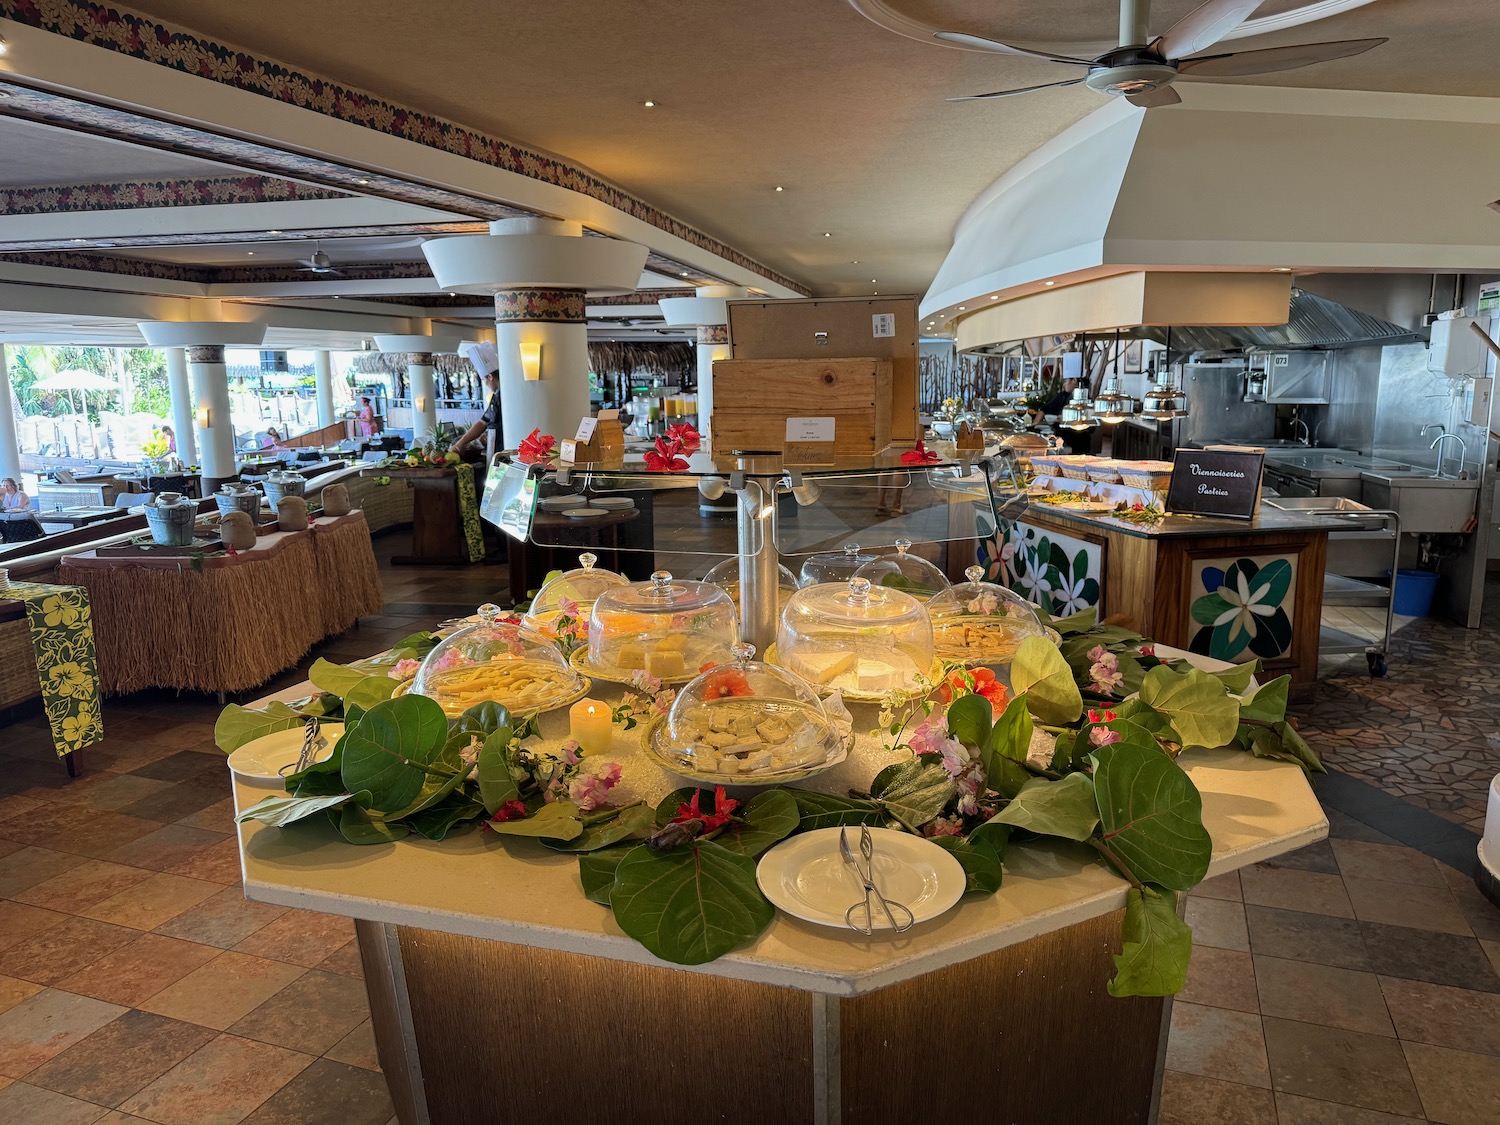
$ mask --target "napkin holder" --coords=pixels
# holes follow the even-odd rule
[[[956,449],[961,453],[966,452],[983,453],[985,446],[985,441],[982,429],[978,428],[971,428],[967,422],[961,422],[955,434]]]

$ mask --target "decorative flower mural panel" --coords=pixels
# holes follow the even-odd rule
[[[985,568],[986,579],[1012,589],[1053,616],[1065,616],[1092,607],[1102,608],[1102,546],[1021,522],[1002,521],[994,537],[980,539],[978,561]]]
[[[1195,561],[1193,568],[1191,619],[1199,627],[1190,640],[1189,650],[1218,659],[1234,662],[1281,657],[1291,649],[1295,594],[1296,560],[1294,554],[1262,557]]]

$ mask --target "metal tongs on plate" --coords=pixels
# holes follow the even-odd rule
[[[283,766],[279,771],[284,777],[290,773],[300,773],[315,764],[318,752],[327,745],[327,739],[321,735],[319,718],[308,715],[304,720],[303,729],[303,739],[297,760],[289,766]]]
[[[873,875],[873,837],[868,827],[861,826],[860,849],[863,865],[855,859],[847,839],[847,829],[840,829],[840,852],[843,862],[855,871],[864,888],[864,900],[850,907],[846,913],[846,925],[867,936],[874,934],[874,909],[876,905],[881,909],[894,932],[901,933],[914,926],[914,915],[905,905],[885,898],[875,885]]]

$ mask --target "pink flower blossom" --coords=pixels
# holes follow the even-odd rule
[[[568,796],[582,812],[592,812],[607,801],[609,792],[620,780],[622,767],[617,763],[612,762],[607,764],[586,766],[573,780],[568,789]]]
[[[1089,738],[1091,745],[1098,747],[1121,741],[1123,737],[1120,732],[1101,726],[1095,726],[1090,729]]]
[[[974,614],[988,615],[994,613],[998,605],[998,596],[992,593],[985,592],[970,600],[966,605],[967,612]]]
[[[957,739],[949,738],[943,740],[939,745],[942,764],[951,778],[957,779],[970,767],[972,760],[969,750]]]
[[[580,616],[580,611],[578,603],[574,600],[563,596],[559,601],[560,612],[564,616],[576,619]]]
[[[419,662],[413,659],[401,659],[391,666],[388,672],[389,677],[401,681],[413,678],[420,666]]]
[[[581,756],[579,752],[580,748],[579,743],[573,739],[569,739],[562,744],[561,753],[565,765],[570,767],[578,764]]]
[[[916,754],[942,754],[942,743],[949,738],[945,713],[934,712],[923,719],[908,738],[908,747]]]
[[[942,837],[957,837],[963,834],[962,818],[956,817],[937,817],[922,827],[923,835],[929,838]]]
[[[1123,683],[1124,678],[1119,669],[1118,657],[1101,646],[1095,646],[1087,655],[1092,662],[1089,673],[1093,681],[1090,689],[1099,694],[1110,694]]]

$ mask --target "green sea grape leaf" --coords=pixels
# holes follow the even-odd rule
[[[886,817],[876,802],[798,789],[790,791],[800,816],[799,831],[810,831],[822,828],[864,825],[874,826],[882,823]]]
[[[1172,891],[1148,886],[1143,889],[1132,888],[1128,893],[1123,929],[1123,953],[1114,956],[1116,975],[1106,986],[1112,997],[1157,997],[1173,995],[1184,987],[1192,951],[1192,930],[1176,913],[1176,896]]]
[[[643,841],[653,835],[656,825],[652,807],[642,804],[626,807],[609,820],[586,826],[578,836],[570,840],[542,839],[543,845],[558,851],[582,853],[595,851],[628,841]]]
[[[407,818],[405,822],[411,829],[430,840],[441,841],[456,824],[475,820],[485,813],[482,803],[456,792],[439,804]]]
[[[1125,700],[1109,709],[1115,712],[1118,721],[1127,721],[1143,729],[1154,739],[1178,742],[1178,735],[1169,717],[1138,698]]]
[[[428,766],[442,754],[448,740],[448,720],[439,704],[422,696],[408,695],[373,705],[354,727],[345,730],[341,775],[350,792],[365,790],[371,794],[369,807],[378,812],[389,813],[407,808],[422,790]]]
[[[353,703],[368,710],[378,703],[390,698],[399,682],[387,675],[367,675],[357,670],[332,663],[319,657],[308,671],[308,679],[322,691],[337,695],[347,703]]]
[[[527,817],[503,822],[490,822],[489,829],[504,835],[547,838],[566,841],[577,839],[583,832],[583,824],[578,818],[578,810],[571,801],[560,800],[541,806]]]
[[[580,877],[585,897],[601,905],[610,906],[616,870],[621,862],[628,854],[645,845],[630,844],[602,849],[579,856]]]
[[[1011,673],[1012,686],[1017,694],[1027,694],[1028,708],[1035,717],[1049,725],[1064,725],[1076,721],[1084,709],[1082,697],[1068,662],[1049,639],[1035,635],[1024,640],[1019,647],[1012,662]]]
[[[673,791],[659,801],[655,810],[655,821],[658,826],[664,826],[674,820],[682,806],[689,805],[695,793],[699,793],[699,810],[703,813],[713,813],[716,809],[714,789],[685,786]]]
[[[993,894],[1000,888],[1003,878],[1003,866],[1000,856],[985,843],[973,844],[957,836],[933,837],[932,842],[952,854],[963,868],[966,880],[965,893]]]
[[[519,788],[511,773],[509,748],[513,735],[509,726],[501,726],[485,737],[480,747],[475,774],[481,799],[487,812],[492,815],[505,803],[519,798]],[[469,731],[471,736],[479,732]]]
[[[1071,634],[1085,633],[1094,628],[1097,621],[1097,607],[1091,607],[1067,617],[1050,617],[1050,626],[1066,638]]]
[[[797,830],[800,820],[797,803],[788,792],[778,789],[767,789],[759,793],[735,811],[735,818],[713,837],[715,843],[738,854],[753,858]]]
[[[997,754],[1016,762],[1024,762],[1028,756],[1034,727],[1026,694],[1022,693],[1011,701],[999,720],[995,722],[983,747],[987,772],[991,767],[993,755]]]
[[[1094,785],[1105,844],[1142,881],[1181,891],[1191,890],[1205,875],[1211,858],[1212,841],[1202,822],[1202,798],[1185,772],[1161,750],[1120,741],[1094,750]]]
[[[1183,746],[1221,747],[1227,745],[1236,735],[1240,716],[1239,700],[1229,694],[1222,683],[1212,675],[1196,669],[1180,674],[1160,665],[1146,674],[1140,694],[1140,699],[1153,708],[1167,715]]]
[[[1100,819],[1092,781],[1085,773],[1071,773],[1058,780],[1034,778],[1026,783],[1015,797],[991,819],[992,823],[1004,824],[1041,834],[1081,841],[1089,838]]]
[[[1007,851],[1011,829],[1009,825],[997,822],[992,818],[971,831],[965,839],[972,846],[983,846],[996,854],[998,858],[1003,858]]]
[[[983,747],[989,737],[993,723],[993,708],[989,701],[981,696],[970,694],[955,699],[948,707],[945,716],[949,733],[966,747],[973,748]]]
[[[1259,661],[1253,660],[1244,664],[1236,665],[1231,669],[1216,671],[1209,674],[1220,681],[1230,693],[1237,695],[1244,693],[1249,687],[1250,683],[1259,667]]]
[[[935,763],[924,763],[919,757],[882,769],[871,785],[871,795],[894,817],[911,830],[919,831],[921,826],[939,815],[957,794],[956,788],[943,765]]]
[[[465,710],[454,722],[454,733],[476,732],[485,735],[493,734],[503,728],[513,731],[514,726],[510,712],[503,706],[492,701],[484,701]]]
[[[430,774],[425,777],[419,793],[408,806],[389,815],[389,819],[398,820],[419,814],[435,806],[456,790],[468,778],[471,771],[458,763],[451,763],[457,766],[451,774]]]
[[[1260,685],[1254,692],[1240,700],[1240,719],[1274,723],[1284,721],[1288,700],[1290,676],[1281,676],[1265,684]]]
[[[219,749],[227,754],[261,737],[302,726],[306,717],[283,702],[273,701],[263,709],[250,709],[232,703],[223,709],[215,723],[214,740]]]
[[[351,803],[341,807],[338,827],[345,840],[354,845],[372,845],[395,842],[406,837],[410,829],[403,823],[388,820],[355,803]]]
[[[323,810],[337,808],[352,800],[354,795],[346,792],[335,795],[308,797],[278,796],[268,797],[236,815],[236,823],[254,819],[279,828],[313,815]]]
[[[660,959],[679,964],[703,964],[758,936],[772,922],[776,911],[757,886],[754,860],[708,840],[662,852],[646,846],[637,847],[618,864],[610,897],[615,916],[622,929]]]

